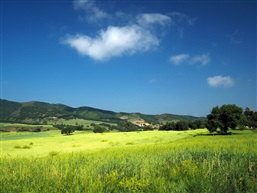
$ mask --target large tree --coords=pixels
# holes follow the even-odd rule
[[[244,112],[244,114],[246,118],[246,125],[250,128],[257,128],[257,114],[256,110],[255,113],[253,110],[249,110],[251,109],[247,107]]]
[[[241,118],[242,120],[243,114],[243,109],[233,104],[228,104],[220,107],[217,106],[212,109],[211,114],[208,115],[207,118],[208,119],[207,124],[207,128],[210,132],[214,132],[215,131],[219,128],[222,133],[228,133],[226,132],[230,129],[228,128],[235,129],[240,123]]]

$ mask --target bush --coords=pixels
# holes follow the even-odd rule
[[[184,130],[188,130],[188,123],[185,121],[178,121],[176,124],[176,130],[179,131]]]
[[[169,123],[169,122],[165,124],[160,126],[159,130],[164,130],[165,131],[172,130],[176,130],[176,123],[172,122]]]
[[[100,125],[95,124],[94,127],[93,132],[96,133],[102,133],[106,131],[107,129],[105,127],[101,127]]]
[[[72,126],[68,126],[70,125],[66,126],[61,130],[61,134],[64,134],[69,135],[75,131],[74,127]]]
[[[154,128],[148,125],[149,126],[144,126],[143,129],[145,131],[150,131],[154,130]]]
[[[125,132],[138,131],[139,129],[139,127],[138,126],[133,124],[134,123],[129,122],[125,122],[121,127],[119,130],[123,132]]]

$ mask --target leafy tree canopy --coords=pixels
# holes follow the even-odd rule
[[[108,130],[104,127],[97,124],[95,124],[94,127],[93,132],[96,133],[102,133]]]
[[[121,126],[120,131],[126,132],[135,131],[136,131],[140,128],[139,127],[130,122],[126,122]]]
[[[220,129],[222,133],[228,133],[226,132],[230,129],[228,128],[235,129],[240,123],[240,122],[243,118],[243,109],[233,104],[229,104],[219,107],[217,106],[212,109],[211,114],[208,115],[207,118],[208,119],[207,124],[207,129],[211,132],[217,131],[218,127]]]
[[[256,129],[257,127],[257,114],[256,110],[255,112],[249,108],[247,106],[244,112],[244,115],[246,119],[245,121],[245,125],[249,127],[249,128],[253,128]]]

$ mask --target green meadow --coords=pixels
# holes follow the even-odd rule
[[[69,136],[64,136],[57,130],[36,133],[22,132],[18,133],[8,132],[1,132],[1,172],[0,176],[1,192],[72,192],[76,193],[85,192],[91,193],[102,192],[150,192],[154,193],[159,192],[175,193],[192,192],[198,193],[215,192],[257,192],[257,133],[249,130],[239,131],[233,131],[231,135],[210,135],[204,128],[199,130],[177,131],[155,131],[133,132],[114,132],[99,134],[89,132],[77,131]]]
[[[184,132],[174,131],[150,131],[128,132],[120,132],[94,133],[91,131],[76,131],[71,135],[61,135],[60,130],[52,130],[45,132],[1,132],[2,150],[1,157],[40,157],[49,155],[49,153],[54,152],[58,152],[58,154],[77,152],[80,151],[87,152],[92,150],[105,149],[116,147],[145,145],[154,144],[167,143],[181,139],[193,136],[200,133],[205,133],[207,132],[204,128],[199,130],[183,131]]]
[[[53,126],[51,125],[33,125],[29,124],[17,123],[6,123],[0,122],[0,128],[3,127],[40,127],[53,128]]]
[[[76,118],[74,119],[67,119],[69,120],[63,119],[50,120],[49,119],[48,124],[57,124],[74,125],[83,125],[85,129],[86,128],[91,127],[91,124],[104,124],[102,123],[108,124],[113,126],[117,126],[117,124],[116,123],[106,122],[92,120],[88,120]]]

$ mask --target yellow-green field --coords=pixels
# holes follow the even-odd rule
[[[86,132],[76,132],[70,136],[62,136],[59,131],[52,131],[37,133],[1,133],[1,172],[0,176],[1,192],[7,193],[20,192],[46,193],[53,192],[96,193],[100,192],[109,193],[136,192],[159,193],[211,193],[215,192],[238,193],[244,192],[251,193],[257,192],[257,133],[249,130],[243,131],[233,131],[233,135],[209,135],[206,130],[194,130],[196,131],[165,132],[157,131],[122,133],[123,132],[98,134]]]
[[[168,143],[176,140],[185,138],[193,136],[200,133],[207,133],[206,129],[198,129],[200,130],[182,131],[184,132],[174,131],[152,131],[130,132],[129,133],[123,132],[113,132],[98,134],[88,131],[89,132],[81,131],[77,131],[70,135],[61,135],[60,130],[53,130],[45,132],[38,132],[34,133],[30,132],[2,132],[1,135],[2,142],[1,147],[2,151],[1,153],[1,157],[33,157],[46,156],[53,152],[60,153],[65,153],[82,151],[86,151],[116,147],[128,146],[135,145],[133,146],[151,144]]]

